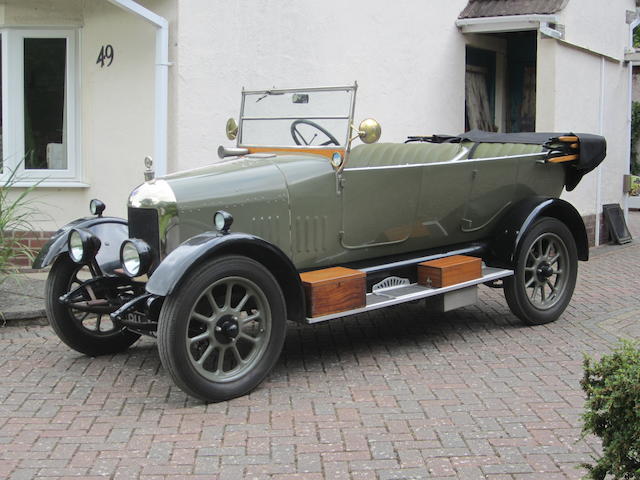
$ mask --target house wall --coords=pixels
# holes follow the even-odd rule
[[[91,198],[99,198],[107,204],[106,215],[126,216],[126,200],[130,191],[143,181],[143,157],[153,154],[154,74],[155,28],[140,18],[102,0],[31,0],[18,2],[8,1],[5,10],[5,25],[34,26],[73,26],[79,29],[79,88],[78,93],[81,127],[79,160],[82,165],[81,179],[88,187],[49,188],[43,183],[31,196],[37,200],[41,215],[34,223],[35,229],[54,230],[76,218],[88,215],[88,204]],[[108,44],[114,47],[114,60],[110,67],[101,67],[96,61],[101,47]]]
[[[221,144],[230,145],[224,134],[225,119],[238,116],[241,87],[255,88],[351,84],[357,79],[359,85],[355,117],[357,122],[371,115],[382,124],[382,141],[404,141],[408,135],[439,133],[460,133],[464,127],[465,38],[454,25],[467,0],[428,2],[414,2],[405,6],[383,0],[358,2],[299,0],[284,0],[211,2],[207,0],[191,0],[178,3],[180,23],[178,39],[179,62],[174,68],[178,100],[175,131],[178,155],[171,160],[170,169],[195,167],[216,160],[216,148]]]
[[[383,0],[360,2],[324,1],[321,8],[314,0],[229,0],[221,3],[204,0],[138,0],[141,4],[170,19],[170,61],[169,171],[201,166],[216,160],[217,146],[231,144],[224,134],[225,119],[238,116],[241,87],[256,88],[359,83],[355,121],[371,116],[382,123],[382,141],[403,141],[408,134],[459,133],[464,127],[465,43],[475,44],[482,36],[465,36],[454,25],[467,0],[415,2],[404,6]],[[107,214],[124,216],[128,192],[142,180],[142,158],[153,153],[154,26],[102,0],[9,0],[0,6],[0,22],[12,25],[75,25],[80,28],[82,153],[83,178],[88,188],[38,188],[37,194],[43,203],[44,219],[35,226],[51,231],[73,218],[86,215],[88,201],[96,196],[107,203]],[[602,130],[609,140],[609,157],[602,167],[600,189],[603,203],[625,203],[620,186],[626,167],[628,125],[626,121],[628,73],[624,64],[614,60],[622,57],[628,34],[623,10],[636,8],[633,0],[616,0],[604,10],[600,0],[570,0],[560,19],[566,28],[566,41],[581,48],[542,37],[538,42],[537,130],[600,132],[601,53],[610,57],[605,62],[605,97]],[[591,173],[575,191],[564,195],[586,216],[596,213],[597,174]],[[101,45],[113,44],[117,55],[112,67],[102,68],[95,62]]]
[[[38,25],[45,26],[76,26],[82,24],[82,8],[83,0],[5,0],[3,5],[0,10],[0,19],[3,25],[20,26],[34,26]]]
[[[599,133],[607,137],[608,149],[607,157],[600,167],[600,181],[596,172],[587,175],[573,192],[565,192],[562,196],[576,206],[583,216],[590,217],[601,212],[601,204],[618,203],[624,207],[626,199],[622,189],[622,176],[629,171],[629,126],[627,114],[629,107],[629,66],[622,61],[629,36],[629,28],[626,22],[625,9],[635,10],[635,3],[630,0],[615,0],[605,9],[598,0],[571,0],[561,15],[561,23],[565,25],[565,42],[540,37],[538,43],[538,57],[537,130],[542,131],[566,131]]]

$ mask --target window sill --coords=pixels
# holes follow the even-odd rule
[[[90,188],[90,185],[86,183],[78,181],[57,181],[45,181],[38,183],[35,181],[21,181],[13,183],[12,186],[14,188],[27,188],[31,187],[38,188],[59,188],[82,189]],[[4,186],[4,182],[0,179],[0,185]]]

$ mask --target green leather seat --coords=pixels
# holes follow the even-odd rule
[[[395,166],[442,162],[446,162],[452,160],[461,150],[461,144],[444,143],[440,144],[428,143],[411,143],[407,144],[387,143],[377,143],[375,144],[361,144],[352,149],[350,155],[346,168],[378,167],[383,166]]]

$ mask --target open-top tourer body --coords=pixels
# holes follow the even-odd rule
[[[260,383],[277,360],[284,338],[286,320],[313,323],[428,297],[438,298],[444,311],[473,303],[479,284],[503,287],[510,309],[527,324],[553,322],[565,309],[573,293],[578,260],[588,260],[588,244],[584,225],[577,211],[559,197],[564,188],[571,189],[604,159],[607,145],[602,137],[570,133],[497,134],[474,131],[455,136],[412,136],[404,143],[377,143],[382,127],[371,118],[354,127],[356,85],[345,87],[243,91],[240,122],[228,121],[227,134],[237,145],[218,148],[219,159],[202,168],[154,178],[149,164],[146,179],[129,197],[128,220],[103,216],[104,204],[94,199],[91,206],[93,217],[79,219],[60,229],[40,253],[33,267],[52,266],[47,285],[47,313],[56,332],[72,348],[91,355],[116,352],[130,346],[142,333],[156,337],[163,363],[181,389],[206,401],[216,401],[244,394]],[[420,268],[458,269],[475,259],[479,270],[448,285],[433,285],[433,274],[424,281]],[[432,261],[449,259],[446,267]],[[364,144],[352,145],[359,138]]]

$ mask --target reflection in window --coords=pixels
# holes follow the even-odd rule
[[[66,82],[66,38],[24,38],[24,105],[25,169],[67,169],[67,147],[65,86]]]

